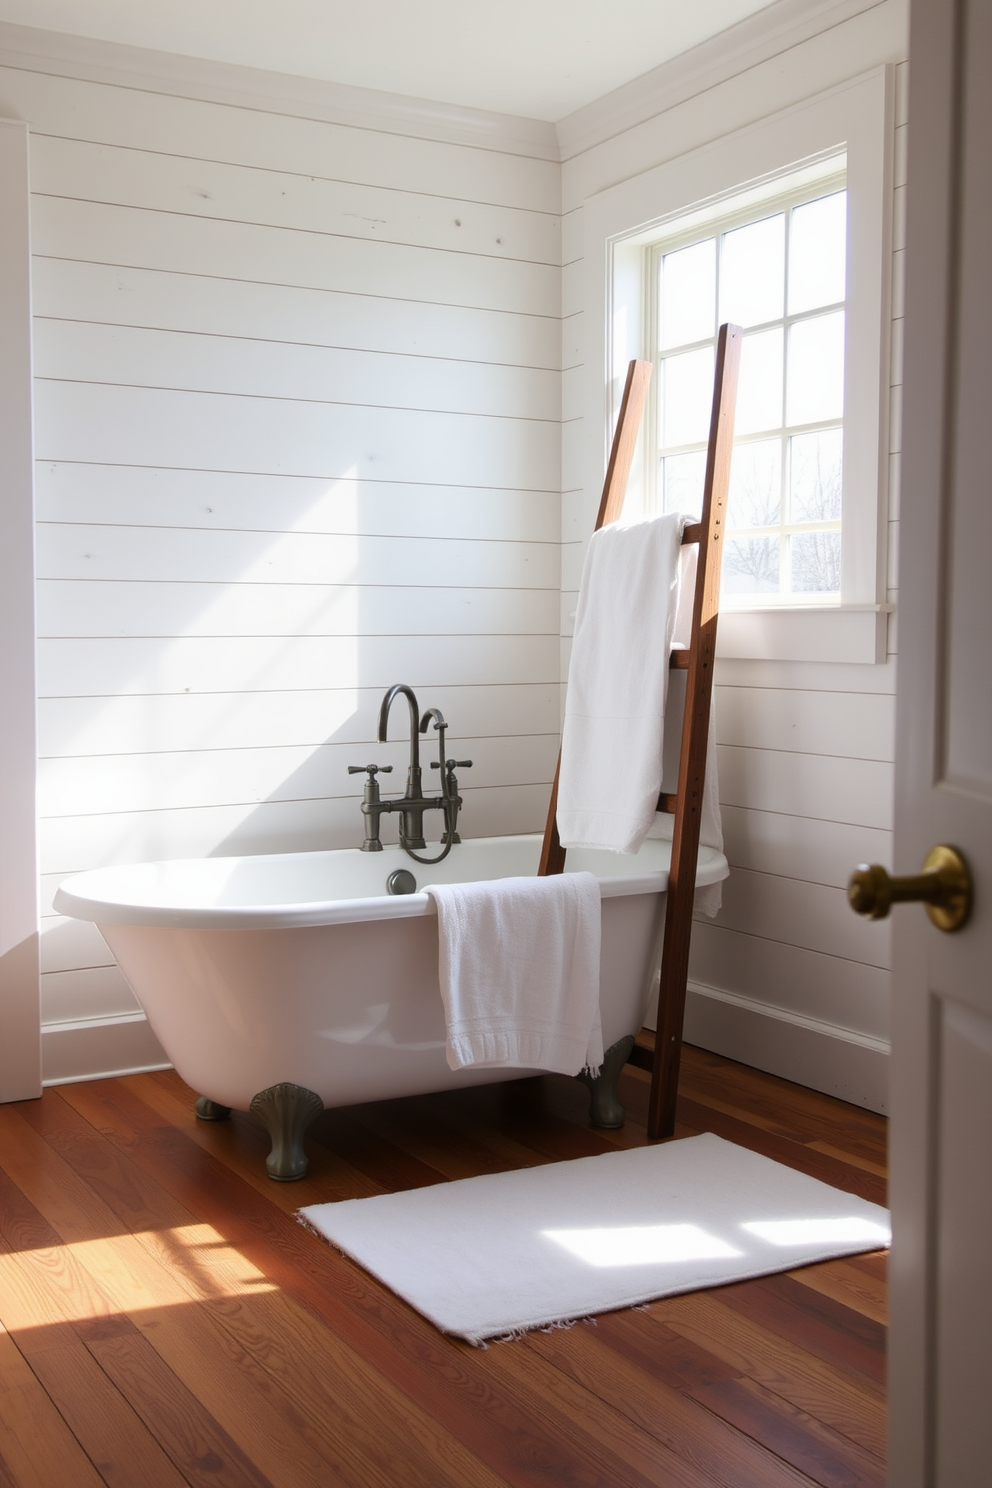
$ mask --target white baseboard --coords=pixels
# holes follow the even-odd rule
[[[692,981],[687,988],[684,1035],[687,1042],[818,1091],[883,1114],[888,1110],[888,1042]],[[653,1009],[645,1026],[654,1027],[655,1013]]]
[[[42,1083],[46,1086],[77,1082],[171,1068],[170,1064],[142,1012],[134,1012],[103,1018],[74,1020],[48,1024],[42,1026]]]

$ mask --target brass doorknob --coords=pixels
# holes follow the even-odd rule
[[[929,919],[938,928],[949,933],[960,929],[968,921],[972,905],[972,881],[966,862],[954,847],[939,844],[930,851],[920,874],[911,876],[892,876],[880,865],[859,864],[848,883],[848,900],[855,912],[872,919],[887,918],[891,904],[901,902],[924,902]]]

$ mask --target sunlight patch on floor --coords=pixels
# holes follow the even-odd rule
[[[9,1331],[236,1296],[273,1292],[279,1290],[209,1224],[192,1225],[74,1242],[62,1245],[28,1249],[0,1256],[0,1324]]]

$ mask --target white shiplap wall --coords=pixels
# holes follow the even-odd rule
[[[878,1109],[885,1108],[889,977],[889,927],[857,920],[846,905],[845,884],[858,860],[890,862],[896,628],[892,616],[887,663],[877,666],[721,661],[717,673],[717,733],[721,799],[731,876],[724,888],[724,908],[715,923],[699,920],[694,928],[686,1034],[700,1044]],[[889,598],[895,601],[907,90],[905,5],[887,0],[846,18],[830,12],[821,35],[809,35],[785,47],[766,46],[763,62],[750,53],[736,70],[729,65],[688,98],[672,63],[666,73],[655,113],[645,109],[646,87],[636,84],[640,122],[624,128],[624,94],[604,101],[560,127],[563,144],[563,656],[566,652],[584,547],[594,513],[583,487],[582,387],[588,334],[583,322],[583,201],[608,187],[883,63],[897,63],[889,490]]]
[[[546,149],[494,132],[437,128],[384,111],[356,122],[297,116],[289,102],[224,101],[225,91],[129,77],[127,52],[111,48],[86,77],[91,45],[69,65],[0,50],[0,113],[30,124],[34,277],[39,608],[43,1007],[46,1079],[68,1078],[149,1062],[157,1052],[95,928],[51,914],[53,889],[66,873],[133,859],[351,845],[361,840],[360,778],[346,775],[348,763],[391,762],[401,791],[406,745],[372,743],[381,691],[401,679],[446,713],[456,754],[476,761],[463,778],[465,828],[473,834],[541,827],[556,750],[559,705],[560,329],[559,166]],[[391,727],[405,735],[405,709]]]

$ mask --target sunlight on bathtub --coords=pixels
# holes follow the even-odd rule
[[[541,1233],[589,1265],[597,1267],[631,1266],[738,1257],[743,1253],[693,1223],[655,1226],[611,1227],[575,1230],[546,1230]]]
[[[4,1299],[3,1324],[9,1331],[130,1312],[279,1290],[210,1224],[193,1224],[175,1228],[140,1232],[24,1250],[0,1256],[0,1294]]]

